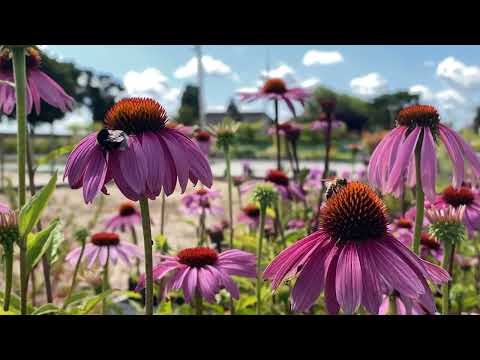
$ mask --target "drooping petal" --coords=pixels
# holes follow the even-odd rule
[[[361,303],[362,295],[362,273],[356,245],[354,242],[349,242],[342,249],[338,259],[335,284],[336,284],[336,296],[338,302],[346,314],[353,314]]]
[[[421,169],[422,187],[426,197],[430,201],[435,201],[436,195],[435,187],[436,183],[437,165],[436,153],[435,144],[432,134],[429,128],[424,128],[423,135],[423,139],[421,151]]]
[[[109,154],[104,154],[100,147],[96,146],[91,152],[89,161],[86,167],[83,182],[83,193],[84,199],[87,204],[92,202],[105,183],[105,179],[107,171],[107,163]]]
[[[453,172],[452,185],[456,188],[460,187],[464,179],[464,163],[465,163],[461,146],[456,140],[454,136],[448,131],[446,131],[446,127],[439,126],[440,137],[443,143],[452,162],[453,166]]]
[[[467,144],[459,134],[454,131],[443,125],[440,125],[440,129],[441,127],[445,133],[450,133],[454,137],[461,148],[462,148],[464,156],[468,161],[474,173],[478,177],[480,177],[480,160],[476,153],[469,144]]]
[[[123,151],[117,150],[116,153],[123,178],[130,188],[135,189],[135,192],[141,194],[145,194],[147,165],[145,163],[145,155],[143,154],[143,150],[139,140],[134,136],[129,136],[129,147]]]
[[[382,296],[380,281],[377,270],[375,267],[375,263],[370,258],[370,254],[366,248],[370,245],[367,243],[361,243],[358,247],[358,252],[362,273],[362,280],[363,284],[362,293],[362,303],[368,311],[372,314],[378,313],[381,304]]]
[[[165,162],[166,161],[163,149],[156,134],[147,132],[142,135],[142,142],[143,152],[146,158],[147,173],[148,175],[146,178],[147,186],[152,193],[157,197],[160,193],[163,185],[163,181]]]

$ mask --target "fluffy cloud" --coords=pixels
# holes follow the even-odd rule
[[[421,100],[426,101],[430,101],[434,100],[435,94],[427,87],[423,85],[418,84],[410,87],[408,93],[413,94],[420,95]]]
[[[355,78],[350,81],[350,86],[353,92],[356,94],[367,98],[376,96],[381,94],[387,91],[388,85],[387,81],[378,73],[370,73],[360,77]]]
[[[126,94],[121,94],[120,97],[129,96],[149,97],[155,99],[165,106],[169,112],[176,110],[179,103],[181,91],[179,88],[170,88],[167,82],[168,78],[155,68],[148,68],[142,72],[130,71],[124,75],[123,82],[126,90]]]
[[[439,78],[446,80],[450,83],[467,89],[471,89],[480,86],[480,67],[474,66],[469,66],[460,61],[453,57],[448,57],[443,60],[437,65],[436,73]]]
[[[341,53],[337,51],[330,51],[308,50],[304,55],[303,59],[303,63],[305,66],[320,65],[328,65],[343,62],[344,59]]]
[[[230,75],[232,72],[231,68],[220,60],[219,60],[205,54],[202,58],[202,64],[204,68],[204,73],[211,75],[223,76]],[[197,75],[197,70],[198,62],[196,57],[192,57],[185,65],[181,66],[175,70],[174,75],[175,78],[182,79],[189,78]],[[238,74],[236,77],[234,74],[234,78],[238,77]]]
[[[286,64],[280,64],[280,65],[275,68],[274,68],[269,71],[263,70],[261,73],[262,78],[281,78],[287,80],[293,80],[293,76],[295,72],[291,67]]]
[[[442,107],[446,110],[453,109],[467,105],[467,100],[457,91],[453,89],[447,89],[436,93],[435,97],[441,107]]]
[[[300,86],[304,88],[310,88],[314,87],[320,83],[320,80],[317,78],[308,78],[300,83]]]

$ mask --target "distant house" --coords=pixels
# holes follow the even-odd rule
[[[251,123],[259,120],[263,120],[266,122],[271,122],[274,120],[264,112],[241,112],[242,122]],[[224,118],[228,116],[226,112],[207,112],[206,115],[206,120],[208,124],[216,124],[221,122]]]

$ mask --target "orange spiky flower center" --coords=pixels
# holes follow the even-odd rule
[[[457,189],[450,185],[444,190],[442,196],[444,201],[448,204],[456,208],[462,205],[466,205],[467,206],[472,204],[474,200],[474,194],[470,188],[464,186]]]
[[[39,52],[34,47],[26,48],[26,66],[27,70],[32,69],[38,68],[41,64],[41,56]],[[13,72],[13,63],[11,50],[7,48],[0,53],[0,70],[8,71],[9,72]]]
[[[134,204],[130,202],[125,202],[121,204],[119,208],[119,212],[120,216],[129,216],[134,214],[135,212],[136,214],[136,209]]]
[[[147,132],[156,132],[164,129],[168,118],[165,108],[156,101],[152,99],[144,98],[135,98],[135,97],[121,100],[111,107],[105,116],[104,123],[107,129],[114,130],[121,130],[128,134],[141,134]]]
[[[209,132],[208,131],[200,130],[202,131],[198,131],[195,135],[195,139],[200,142],[207,142],[210,140],[211,136]]]
[[[331,238],[340,243],[344,243],[350,241],[360,241],[373,240],[385,237],[387,234],[387,211],[385,205],[370,187],[365,184],[358,182],[351,182],[342,187],[332,196],[328,199],[321,211],[320,226]]]
[[[281,94],[285,94],[283,93],[287,92],[287,87],[285,81],[279,78],[272,78],[267,80],[263,86],[263,92],[268,93]]]
[[[420,127],[428,127],[435,130],[440,122],[440,118],[438,113],[435,107],[428,105],[413,105],[400,110],[396,118],[396,122],[398,126],[405,126],[409,128]]]
[[[429,234],[425,232],[422,232],[421,235],[420,243],[424,246],[429,248],[430,249],[439,249],[440,247],[440,242],[432,236]]]
[[[406,218],[402,217],[398,219],[396,224],[397,224],[398,229],[399,228],[412,229],[413,225],[413,222]]]
[[[252,219],[258,218],[260,214],[260,210],[258,206],[254,204],[248,204],[241,210],[250,218],[254,218]]]
[[[118,245],[120,241],[119,237],[117,233],[109,232],[100,232],[93,235],[92,234],[91,241],[92,243],[97,246],[114,246]]]
[[[196,190],[195,191],[196,195],[203,196],[204,196],[208,194],[208,190],[204,189],[206,188],[201,188]]]
[[[283,171],[279,170],[269,170],[265,179],[266,181],[271,182],[277,185],[286,186],[288,186],[289,182],[289,178],[288,177]]]
[[[177,254],[180,263],[184,264],[190,267],[194,267],[199,268],[209,265],[214,265],[218,258],[218,254],[215,250],[205,247],[197,247],[195,248],[188,248],[181,251]]]

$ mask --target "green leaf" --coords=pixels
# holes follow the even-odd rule
[[[51,238],[47,252],[48,259],[50,264],[53,264],[58,260],[59,256],[59,251],[60,245],[64,240],[63,224],[59,221],[56,226],[53,229],[49,237]]]
[[[36,309],[30,314],[33,315],[43,315],[47,314],[56,313],[60,310],[56,305],[51,303],[47,303]]]
[[[80,314],[85,315],[92,311],[97,304],[102,301],[114,292],[114,290],[110,289],[104,292],[100,293],[100,294],[93,297],[88,300],[80,312]]]
[[[75,145],[73,144],[71,145],[66,145],[58,148],[50,152],[46,155],[37,159],[36,164],[36,168],[40,167],[39,166],[47,164],[51,162],[59,157],[72,151]]]
[[[21,237],[26,237],[32,230],[40,218],[46,206],[56,187],[57,179],[57,173],[55,173],[47,184],[34,196],[24,205],[20,211],[19,218],[19,227]]]
[[[11,294],[10,301],[10,306],[9,313],[12,312],[15,314],[20,314],[20,308],[21,304],[19,296],[12,292]],[[32,306],[28,302],[27,307],[27,314],[29,314],[34,310]],[[0,299],[2,304],[2,308],[3,308],[4,298],[4,292],[0,290]]]
[[[59,219],[56,219],[51,222],[49,226],[43,230],[37,233],[29,233],[27,237],[27,262],[28,272],[30,272],[40,260],[50,247],[53,240],[52,232],[54,234],[54,230],[60,223]]]
[[[79,291],[73,294],[67,299],[64,302],[64,306],[62,307],[66,308],[69,305],[79,302],[80,302],[92,294],[93,293],[89,290],[85,290],[83,291]]]

